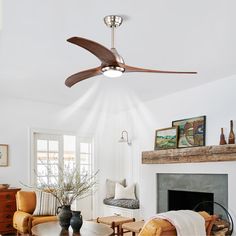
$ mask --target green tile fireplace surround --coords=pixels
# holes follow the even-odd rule
[[[198,147],[184,148],[174,149],[147,151],[142,152],[142,164],[161,164],[182,163],[186,163],[209,162],[213,162],[232,161],[236,161],[236,144],[231,144],[227,145],[207,146]]]

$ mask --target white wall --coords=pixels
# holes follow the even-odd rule
[[[103,215],[103,200],[105,197],[106,191],[105,186],[105,182],[107,178],[115,178],[117,175],[117,171],[115,159],[116,148],[115,144],[115,140],[114,136],[116,131],[114,127],[114,115],[112,114],[100,113],[96,118],[96,122],[97,128],[96,126],[95,143],[95,166],[97,166],[99,170],[99,179],[97,192],[93,207],[94,207],[94,219],[102,215]]]
[[[206,115],[206,145],[219,145],[220,128],[223,127],[225,131],[226,140],[229,132],[229,122],[231,119],[236,121],[236,109],[234,108],[236,104],[236,76],[232,76],[221,80],[191,89],[180,92],[155,100],[144,103],[139,103],[138,107],[127,112],[123,112],[119,114],[116,128],[120,131],[125,128],[129,130],[130,135],[132,135],[132,146],[125,152],[122,158],[123,166],[120,171],[132,182],[138,183],[139,194],[141,205],[142,217],[147,218],[156,213],[156,173],[229,173],[229,208],[234,217],[236,214],[236,204],[234,200],[236,197],[236,191],[233,183],[236,176],[236,162],[201,163],[191,164],[147,165],[141,164],[141,152],[147,150],[154,150],[154,140],[155,130],[161,128],[170,127],[173,120],[193,117],[202,115]],[[133,173],[129,170],[133,169]]]
[[[74,117],[69,117],[65,121],[63,112],[65,108],[51,104],[15,99],[5,98],[1,97],[0,100],[1,113],[0,118],[0,143],[9,144],[9,163],[7,167],[0,167],[0,183],[8,183],[12,186],[17,186],[22,187],[19,182],[29,183],[30,169],[30,128],[63,131],[76,133],[77,129],[77,121]],[[78,118],[83,119],[84,113]]]

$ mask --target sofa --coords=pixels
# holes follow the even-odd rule
[[[33,191],[18,191],[16,195],[16,201],[17,209],[13,217],[13,227],[16,229],[18,233],[23,234],[31,234],[31,227],[40,223],[48,222],[51,221],[55,221],[57,220],[57,216],[53,215],[34,216],[33,213],[36,207],[36,193]]]
[[[177,233],[175,228],[169,221],[162,219],[157,218],[155,219],[149,220],[143,227],[139,234],[139,236],[177,236]],[[206,235],[209,236],[211,235],[211,231],[214,221],[215,223],[216,217],[216,216],[209,215],[207,212],[203,211],[204,212],[199,212],[200,215],[204,217],[205,221]]]

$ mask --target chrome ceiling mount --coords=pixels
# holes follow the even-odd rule
[[[111,28],[114,27],[115,27],[115,28],[120,26],[122,24],[123,20],[124,19],[120,16],[116,15],[109,15],[104,17],[104,21],[107,26]]]

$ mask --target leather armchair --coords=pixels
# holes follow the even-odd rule
[[[35,192],[31,191],[18,191],[16,195],[16,200],[17,210],[14,214],[13,219],[13,226],[17,231],[18,233],[27,234],[31,234],[31,227],[40,223],[48,222],[51,221],[55,221],[57,220],[57,216],[34,216],[32,215],[35,209],[36,205],[36,196]]]
[[[139,234],[139,236],[177,236],[177,233],[175,228],[169,221],[162,219],[157,218],[149,221],[144,226]],[[211,235],[211,231],[214,221],[215,223],[216,217],[215,215],[209,215],[207,212],[203,211],[204,212],[199,212],[200,215],[204,217],[205,221],[206,235],[209,236]]]

